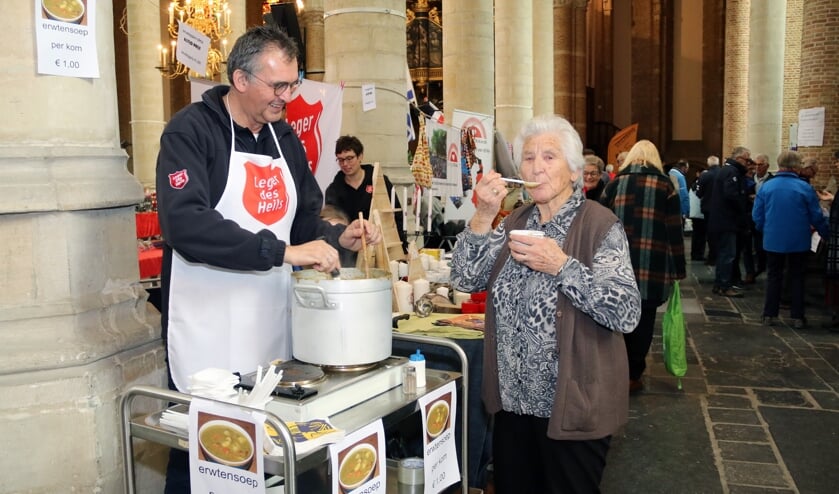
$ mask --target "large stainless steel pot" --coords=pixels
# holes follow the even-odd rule
[[[292,309],[292,343],[294,359],[318,365],[341,366],[353,366],[374,363],[388,358],[392,351],[392,299],[390,274],[382,270],[370,270],[370,278],[365,278],[363,271],[353,268],[340,269],[340,279],[333,279],[331,275],[313,270],[304,270],[293,273],[295,281],[293,287],[294,301]]]

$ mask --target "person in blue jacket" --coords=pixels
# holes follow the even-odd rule
[[[690,212],[690,208],[689,193],[685,174],[688,172],[688,162],[680,159],[668,172],[668,174],[674,182],[679,194],[681,215],[684,223],[684,219],[687,218]]]
[[[171,388],[187,393],[190,375],[210,367],[248,374],[276,359],[291,359],[291,274],[293,266],[311,266],[317,271],[330,272],[340,267],[338,248],[359,251],[364,236],[371,245],[382,240],[377,227],[359,218],[348,225],[332,225],[319,217],[324,199],[308,164],[304,148],[291,126],[283,120],[285,108],[302,82],[298,69],[298,48],[291,38],[274,26],[252,27],[237,40],[226,63],[230,85],[219,85],[205,92],[201,100],[186,107],[173,117],[161,135],[156,181],[160,223],[165,243],[163,260],[161,316]],[[189,492],[188,463],[183,455],[172,454],[165,492]]]
[[[767,256],[767,276],[763,315],[763,323],[770,326],[777,324],[784,272],[788,271],[789,292],[791,297],[790,314],[794,328],[798,329],[806,327],[804,302],[806,263],[811,244],[812,228],[824,238],[829,237],[829,224],[819,204],[819,200],[813,187],[799,177],[798,172],[802,164],[802,155],[795,151],[782,151],[777,160],[779,171],[773,179],[763,184],[755,198],[752,216],[757,230],[763,232],[763,246]]]

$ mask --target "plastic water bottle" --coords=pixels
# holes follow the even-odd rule
[[[409,361],[409,365],[413,366],[416,370],[416,384],[417,388],[424,388],[426,385],[426,364],[424,356],[418,348],[415,353],[411,355]]]

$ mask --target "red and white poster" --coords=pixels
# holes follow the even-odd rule
[[[467,219],[472,217],[475,211],[473,199],[475,184],[481,179],[484,170],[494,169],[494,116],[487,115],[455,109],[452,116],[452,126],[458,130],[458,141],[461,145],[460,161],[462,182],[462,197],[450,196],[445,208],[447,220]]]
[[[331,183],[339,168],[335,160],[334,145],[340,135],[342,120],[342,89],[338,86],[305,79],[295,97],[287,106],[286,120],[295,130],[305,148],[309,164],[322,191]]]

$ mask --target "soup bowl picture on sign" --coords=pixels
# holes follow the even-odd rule
[[[250,470],[254,454],[254,443],[253,436],[240,425],[227,420],[214,419],[207,421],[199,427],[198,441],[204,460],[246,470]]]
[[[378,454],[375,447],[367,441],[369,438],[350,447],[339,463],[339,485],[344,493],[348,493],[361,486],[373,477],[378,463]]]
[[[429,406],[426,417],[426,429],[428,436],[432,439],[436,438],[446,429],[449,422],[450,410],[449,404],[445,399],[441,399],[434,402]]]
[[[84,16],[86,8],[84,0],[41,0],[44,15],[48,18],[56,21],[79,24]]]

